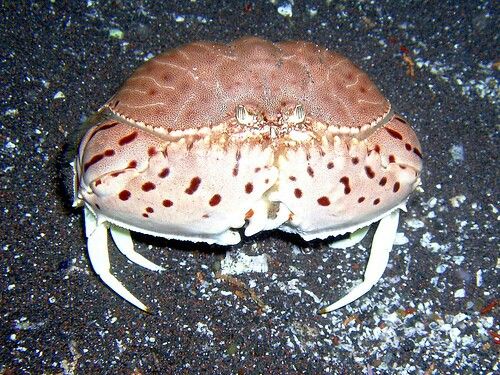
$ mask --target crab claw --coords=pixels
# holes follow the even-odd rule
[[[148,313],[150,309],[145,305],[130,292],[126,288],[115,276],[110,273],[110,265],[108,247],[108,227],[106,222],[99,223],[97,218],[89,208],[85,206],[85,224],[89,257],[92,267],[106,285],[123,298],[135,306]],[[131,261],[151,270],[160,271],[164,269],[151,262],[138,253],[134,251],[132,242],[129,231],[110,224],[112,236],[119,250]]]
[[[345,296],[331,305],[321,308],[317,313],[324,314],[336,310],[354,301],[366,293],[376,284],[383,274],[388,263],[389,255],[395,240],[399,218],[399,208],[395,210],[381,219],[373,239],[370,255],[364,276],[363,282],[355,287]]]

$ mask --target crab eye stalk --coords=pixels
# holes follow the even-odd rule
[[[237,122],[242,125],[251,125],[255,122],[256,118],[256,116],[249,113],[247,109],[242,105],[237,105],[235,113]]]
[[[293,113],[292,114],[288,119],[288,123],[295,124],[299,124],[305,121],[305,111],[302,105],[298,104],[294,109]]]

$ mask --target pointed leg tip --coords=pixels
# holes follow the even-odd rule
[[[326,308],[328,307],[323,307],[319,309],[318,309],[316,313],[318,314],[316,315],[320,315],[322,316],[328,313],[329,312],[331,312]]]
[[[147,306],[138,300],[134,298],[134,300],[125,299],[134,306],[138,308],[144,312],[150,315],[152,314],[151,309]]]
[[[151,262],[152,267],[148,268],[150,267],[144,267],[147,268],[153,271],[161,273],[161,272],[166,271],[166,268],[165,268],[161,266]]]
[[[325,306],[324,306],[317,310],[318,315],[324,315],[328,313],[332,312],[341,308],[345,306],[347,304],[338,304],[336,301],[335,303]]]

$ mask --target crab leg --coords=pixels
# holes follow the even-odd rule
[[[148,307],[138,300],[133,294],[128,291],[118,279],[110,273],[110,265],[108,249],[108,237],[107,233],[108,229],[105,223],[98,223],[96,218],[92,212],[85,206],[85,223],[89,258],[94,270],[100,277],[104,283],[120,296],[137,307],[147,312],[149,311]]]
[[[362,241],[363,239],[366,235],[368,231],[370,226],[368,225],[366,226],[361,228],[351,233],[348,238],[341,240],[335,241],[330,244],[329,245],[330,248],[339,249],[345,249],[345,248],[353,246]]]
[[[122,254],[126,256],[130,261],[152,271],[161,271],[165,270],[163,267],[159,266],[152,262],[147,259],[139,253],[135,251],[132,239],[129,230],[115,225],[113,224],[109,224],[109,228],[113,239],[116,245]]]
[[[395,240],[398,225],[399,215],[399,209],[393,210],[393,212],[381,219],[373,239],[370,255],[364,276],[363,282],[355,287],[345,296],[331,305],[324,307],[319,310],[319,314],[324,314],[340,308],[354,301],[369,291],[377,282],[383,274],[388,263],[389,255]]]

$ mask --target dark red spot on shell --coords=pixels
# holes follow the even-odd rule
[[[98,154],[94,156],[93,156],[90,161],[84,164],[84,171],[87,171],[88,168],[93,165],[100,161],[104,158],[104,155],[102,154]]]
[[[359,158],[357,157],[353,157],[351,160],[354,165],[358,164],[359,162]]]
[[[387,127],[385,127],[385,129],[389,134],[391,136],[394,138],[401,140],[403,139],[402,135],[398,132],[394,130]]]
[[[245,219],[250,219],[254,214],[254,212],[251,208],[250,211],[249,209],[245,215]]]
[[[252,193],[253,189],[253,184],[251,183],[247,183],[245,186],[245,192],[248,194]]]
[[[219,194],[215,194],[210,200],[209,202],[210,206],[215,206],[219,204],[221,200],[221,196]]]
[[[387,179],[386,177],[382,177],[379,182],[380,187],[381,186],[385,186],[386,182],[387,184]]]
[[[153,183],[149,181],[142,185],[142,190],[146,192],[153,190],[156,188],[156,185]]]
[[[103,154],[98,154],[92,157],[90,161],[84,164],[84,171],[86,171],[89,167],[103,159],[105,156],[108,157],[115,155],[115,151],[111,149],[107,149]]]
[[[96,129],[93,134],[88,138],[90,139],[86,142],[90,142],[90,141],[98,132],[112,128],[118,124],[118,122],[114,122],[110,124],[103,125]]]
[[[359,197],[358,199],[358,203],[362,203],[365,199],[365,197],[361,196],[363,197]]]
[[[153,211],[155,210],[151,207],[146,207],[146,212],[151,213],[155,212]]]
[[[334,168],[334,163],[333,162],[329,162],[327,165],[327,168],[330,169]]]
[[[165,199],[167,200],[163,200],[162,204],[164,205],[162,206],[169,207],[173,206],[173,202],[171,200]]]
[[[395,182],[394,186],[393,187],[393,192],[396,193],[400,188],[400,184],[399,182]]]
[[[378,205],[380,203],[380,199],[378,198],[376,198],[373,202],[374,205]]]
[[[395,163],[396,160],[394,155],[389,155],[389,162],[391,163]]]
[[[112,123],[100,126],[96,131],[94,134],[98,132],[98,131],[107,130],[112,128],[119,124],[117,123],[119,122],[114,122]],[[118,100],[117,103],[119,102]]]
[[[419,149],[415,148],[413,148],[413,152],[420,158],[422,159],[423,157]]]
[[[295,176],[291,176],[288,178],[292,181],[296,181],[296,177]]]
[[[148,218],[150,216],[146,213],[144,213],[141,215],[145,218]]]
[[[198,188],[201,182],[201,180],[199,177],[195,177],[191,180],[190,185],[185,191],[186,194],[192,195]]]
[[[267,184],[269,183],[269,179],[266,178],[264,181],[266,185]]]
[[[368,177],[371,179],[375,177],[375,173],[374,172],[371,168],[372,167],[366,166],[365,169],[365,171]]]
[[[309,177],[314,177],[314,171],[311,166],[308,166],[307,169],[307,173],[311,176]]]
[[[301,198],[302,196],[302,191],[300,189],[296,188],[294,191],[294,194],[296,198]]]
[[[232,174],[233,176],[237,176],[239,171],[239,166],[240,165],[236,164],[233,169]]]
[[[360,92],[362,93],[366,93],[367,91],[367,89],[363,86],[360,87]]]
[[[150,157],[154,156],[157,152],[156,148],[154,147],[149,147],[148,150],[148,154]]]
[[[340,180],[340,181],[344,186],[344,194],[346,194],[346,195],[350,193],[351,189],[349,185],[349,178],[347,176],[343,176]]]
[[[255,168],[255,173],[258,173],[261,169],[262,168],[259,167]]]
[[[160,178],[164,178],[168,176],[170,172],[169,168],[166,168],[162,169],[158,175]]]
[[[119,172],[115,172],[111,173],[112,178],[113,177],[116,177],[120,175],[121,174],[126,173],[123,171],[117,171]]]
[[[412,150],[412,146],[408,143],[405,143],[405,147],[407,151],[411,151]]]
[[[126,190],[124,190],[119,193],[119,199],[123,200],[124,201],[128,200],[129,199],[131,195],[130,191]]]
[[[95,179],[95,182],[94,186],[96,187],[102,183],[102,180],[101,179],[97,179],[96,181]]]
[[[135,131],[130,134],[120,139],[118,143],[119,143],[120,146],[122,146],[131,142],[137,137],[138,133],[139,132]]]
[[[330,205],[330,201],[328,197],[324,196],[322,197],[320,197],[317,201],[319,205],[324,206],[328,206]]]
[[[128,168],[132,168],[132,169],[137,167],[137,161],[133,160],[129,162]]]
[[[374,150],[375,152],[380,153],[380,147],[378,144],[374,146]]]
[[[157,90],[154,89],[150,89],[148,92],[149,95],[152,96],[156,95],[157,94]]]

